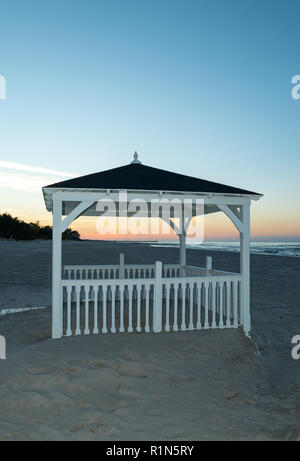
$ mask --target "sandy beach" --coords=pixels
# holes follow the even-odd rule
[[[48,309],[30,311],[18,314],[0,316],[0,335],[5,336],[7,343],[7,361],[0,361],[0,440],[262,440],[300,440],[300,362],[291,358],[291,338],[300,332],[299,296],[300,274],[300,259],[281,256],[251,255],[251,290],[252,340],[247,339],[240,330],[216,330],[155,334],[113,334],[72,337],[54,341],[50,339],[51,325],[51,241],[18,242],[2,240],[0,244],[0,311],[6,309],[44,306]],[[149,263],[159,260],[170,263],[178,263],[178,249],[153,247],[143,244],[87,242],[63,242],[63,264],[94,264],[117,263],[121,251],[127,263]],[[238,272],[239,257],[238,253],[187,250],[188,264],[203,265],[207,254],[213,256],[213,267]]]

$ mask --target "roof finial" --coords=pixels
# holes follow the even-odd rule
[[[130,163],[133,164],[141,164],[141,162],[138,158],[138,154],[136,150],[134,154],[134,160]]]

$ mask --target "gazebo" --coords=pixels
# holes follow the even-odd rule
[[[254,192],[143,165],[135,152],[133,161],[128,165],[64,181],[44,187],[43,191],[46,207],[53,215],[52,286],[52,338],[82,334],[115,332],[161,332],[242,327],[245,334],[250,337],[251,322],[250,317],[250,208],[252,200],[258,200],[262,195]],[[153,202],[159,211],[157,216],[169,224],[179,237],[179,264],[162,264],[159,260],[154,264],[126,264],[122,253],[118,264],[104,265],[70,265],[62,267],[62,234],[78,216],[135,216],[153,218]],[[212,269],[211,258],[207,258],[206,267],[188,266],[186,260],[186,234],[192,218],[197,216],[223,211],[230,219],[240,234],[240,273],[233,273]],[[171,204],[167,212],[162,210],[167,203]]]

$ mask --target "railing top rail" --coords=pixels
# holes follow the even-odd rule
[[[63,265],[64,269],[99,269],[99,270],[104,269],[111,269],[118,268],[121,266],[118,264],[111,264],[109,265],[105,264],[101,265],[97,264],[87,264],[89,265],[81,264],[66,264],[68,265]],[[147,268],[152,267],[150,268],[155,268],[155,264],[124,264],[124,268],[136,268],[140,269]],[[198,270],[206,270],[206,268],[204,267],[187,265],[183,268]],[[163,267],[166,268],[180,268],[180,264],[164,264],[163,262]]]
[[[163,278],[163,283],[167,282],[168,283],[181,283],[179,282],[183,281],[186,283],[197,283],[214,282],[216,283],[221,280],[225,282],[226,281],[241,281],[242,279],[241,275],[237,274],[238,275],[232,275],[224,277],[214,276],[209,275],[205,276],[197,277],[199,276],[189,276],[171,277]]]
[[[130,279],[125,279],[63,279],[61,282],[63,286],[74,286],[78,285],[82,286],[105,285],[105,286],[116,285],[126,286],[127,285],[140,285],[155,284],[155,279],[151,278],[137,278]],[[196,283],[216,283],[219,281],[227,282],[236,281],[241,281],[242,278],[241,275],[233,275],[235,276],[219,277],[215,276],[191,277],[178,277],[162,278],[162,283],[165,284]]]
[[[76,268],[80,269],[91,268],[103,269],[110,268],[119,268],[119,265],[64,265],[63,267],[66,269],[71,269]]]
[[[189,265],[182,266],[186,269],[201,270],[206,270],[206,267],[196,266],[190,265]]]
[[[114,268],[119,268],[120,266],[119,264],[109,265],[105,264],[101,265],[85,265],[81,264],[83,265],[64,265],[63,267],[66,269],[72,269],[76,268],[80,269],[91,268],[101,269]],[[155,267],[155,264],[124,264],[125,269],[126,268],[142,268]]]
[[[227,274],[232,275],[241,275],[241,274],[228,271],[224,271],[213,269],[209,271],[213,274],[218,274],[216,275],[220,274],[229,275]]]
[[[89,287],[98,285],[99,286],[143,286],[143,285],[147,286],[155,284],[155,278],[140,278],[138,279],[61,279],[61,286],[65,287],[76,286],[84,287],[85,286]]]

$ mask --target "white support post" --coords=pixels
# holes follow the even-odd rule
[[[212,258],[211,256],[207,256],[206,259],[206,275],[208,275],[209,276],[211,272],[212,268]]]
[[[244,204],[241,208],[241,218],[243,222],[243,229],[240,233],[240,271],[242,276],[241,289],[241,306],[243,329],[246,336],[250,337],[251,322],[250,307],[250,206]]]
[[[158,333],[162,332],[162,262],[158,261],[156,261],[155,266],[155,293],[154,297],[153,318],[153,332]]]
[[[52,338],[54,339],[61,338],[63,334],[62,301],[61,284],[62,258],[62,242],[61,227],[62,205],[62,201],[53,199],[53,225],[52,248]]]
[[[124,254],[122,253],[120,253],[120,257],[119,272],[119,277],[120,279],[124,279],[125,278],[125,274],[124,259]]]
[[[182,210],[182,214],[181,218],[180,227],[181,232],[179,235],[180,247],[179,258],[180,272],[180,276],[184,276],[184,267],[186,264],[186,236],[185,221],[184,210]]]
[[[180,265],[181,267],[186,265],[186,235],[187,234],[183,233],[179,235],[180,243]]]

